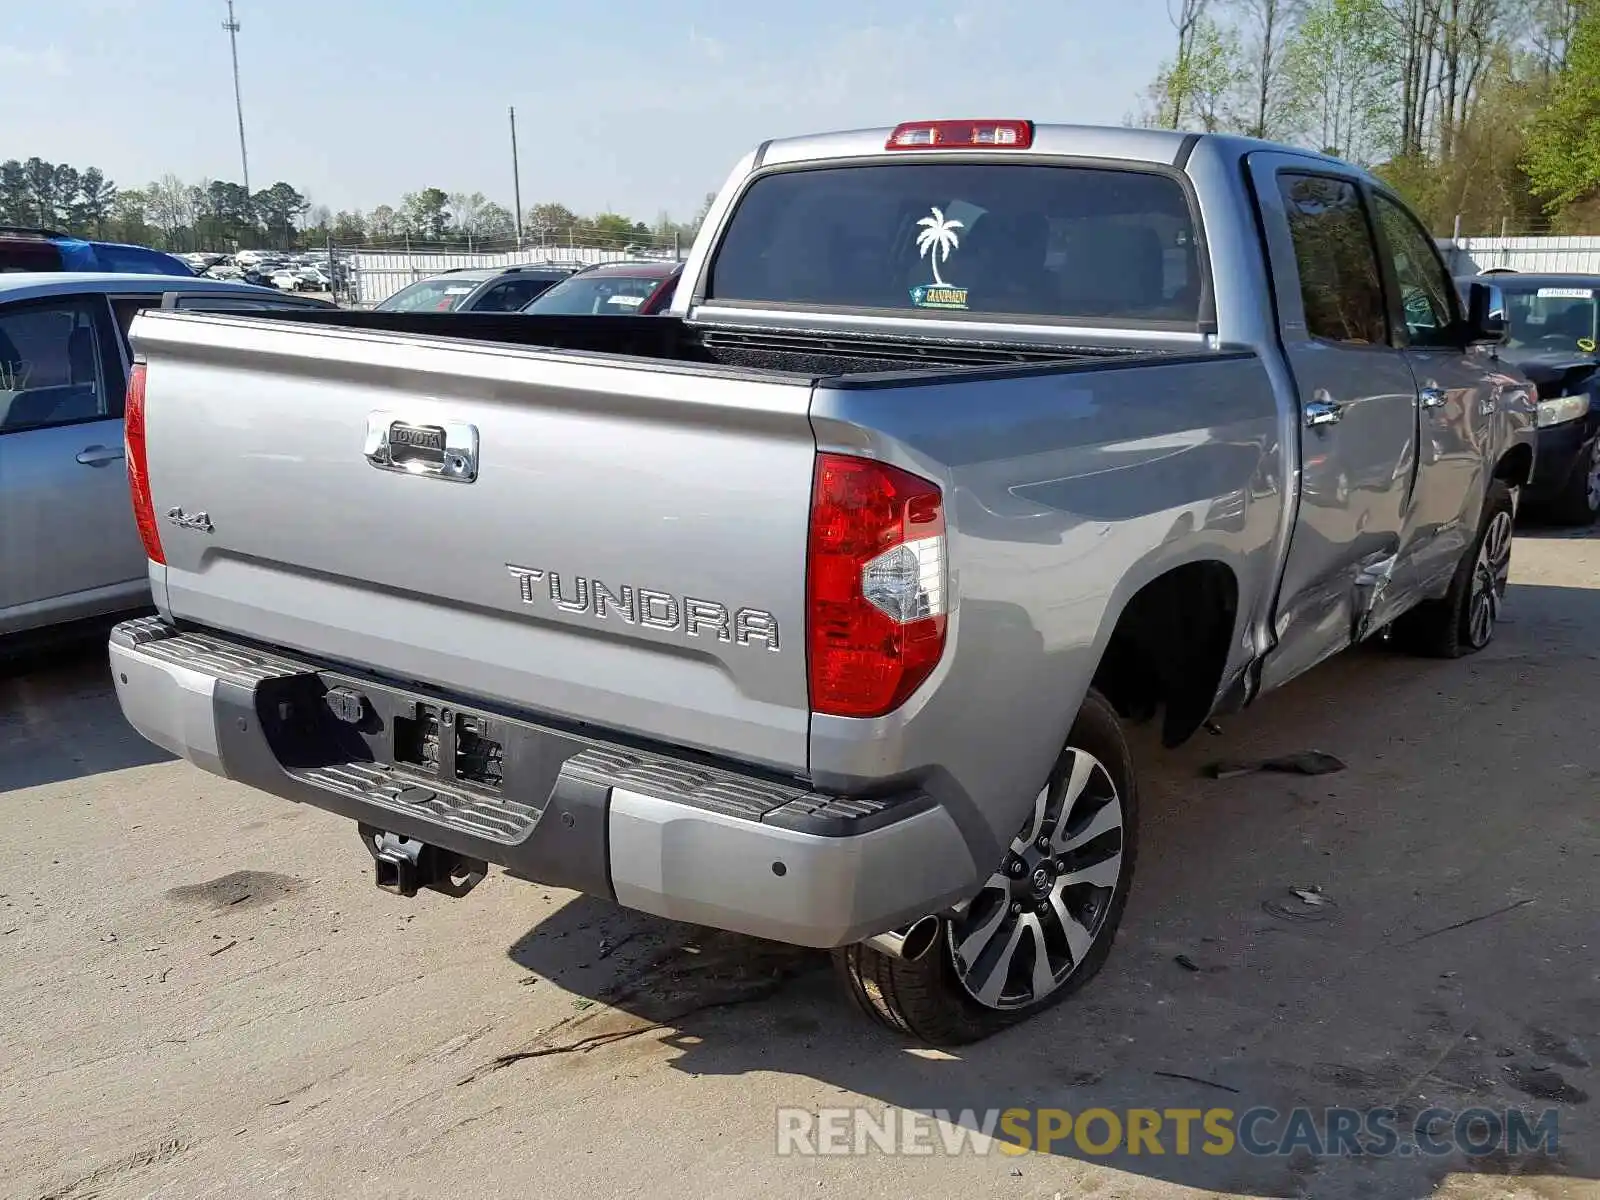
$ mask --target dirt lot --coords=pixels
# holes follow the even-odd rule
[[[394,898],[371,887],[369,861],[346,822],[223,782],[161,755],[122,724],[100,654],[91,651],[0,680],[0,1192],[29,1199],[151,1196],[934,1197],[1171,1196],[1193,1188],[1269,1197],[1600,1196],[1600,921],[1595,664],[1600,633],[1600,539],[1531,535],[1518,542],[1508,617],[1491,651],[1464,663],[1421,663],[1374,649],[1343,657],[1173,756],[1144,755],[1145,836],[1140,874],[1111,966],[1073,1002],[1013,1032],[952,1056],[913,1050],[855,1016],[819,956],[640,918],[573,895],[493,877],[466,900]],[[776,1109],[857,1104],[873,1109],[1328,1107],[1559,1109],[1559,1143],[1553,1154],[1366,1158],[1087,1155],[1068,1140],[1048,1155],[793,1158],[776,1154]],[[1309,749],[1339,754],[1350,769],[1323,777],[1199,778],[1206,760]],[[1331,903],[1305,906],[1287,889],[1316,886]]]

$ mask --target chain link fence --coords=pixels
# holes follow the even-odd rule
[[[335,296],[339,303],[353,307],[370,307],[415,282],[449,271],[543,264],[579,265],[665,256],[592,248],[482,252],[397,251],[345,250],[334,248],[330,255],[338,265],[334,270]]]
[[[599,227],[576,226],[562,231],[536,230],[522,238],[479,239],[468,236],[445,240],[424,240],[405,237],[367,239],[359,244],[341,244],[330,240],[326,248],[335,299],[345,306],[368,308],[411,284],[448,271],[545,264],[582,266],[602,262],[647,259],[680,259],[688,250],[687,240],[680,234],[646,234],[640,231],[617,231]]]

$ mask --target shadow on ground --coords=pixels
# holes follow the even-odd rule
[[[674,1047],[676,1069],[702,1075],[778,1072],[816,1079],[883,1106],[950,1112],[1013,1108],[1194,1109],[1395,1108],[1401,1143],[1426,1109],[1557,1112],[1556,1145],[1518,1154],[1350,1157],[1177,1154],[1168,1124],[1163,1154],[1088,1154],[1068,1136],[1051,1151],[1162,1181],[1263,1196],[1424,1195],[1448,1174],[1600,1177],[1600,1130],[1590,1098],[1600,1091],[1600,996],[1593,970],[1594,902],[1600,839],[1592,818],[1600,752],[1591,717],[1600,591],[1520,585],[1509,595],[1508,620],[1491,649],[1463,662],[1416,662],[1374,647],[1340,657],[1208,736],[1165,756],[1142,730],[1136,735],[1145,820],[1140,870],[1114,955],[1104,973],[1069,1002],[979,1046],[931,1054],[860,1018],[835,984],[825,955],[645,918],[587,898],[566,905],[510,949],[519,964],[594,1002],[524,1048],[480,1067],[472,1076],[548,1055],[613,1053],[637,1038]],[[1348,769],[1318,778],[1261,775],[1211,782],[1199,770],[1211,758],[1263,756],[1313,748],[1339,755]],[[1284,902],[1292,888],[1319,887],[1330,902],[1311,911]],[[1285,1127],[1278,1119],[1257,1126],[1260,1139],[1273,1142]],[[1573,714],[1552,727],[1547,712]]]
[[[173,756],[145,740],[125,722],[112,688],[104,636],[31,650],[0,662],[0,793],[170,760]]]

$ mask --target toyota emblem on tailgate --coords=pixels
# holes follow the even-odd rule
[[[364,452],[369,463],[379,469],[470,484],[477,478],[479,445],[478,432],[474,425],[460,422],[429,422],[424,420],[406,419],[390,412],[373,412],[368,416]]]

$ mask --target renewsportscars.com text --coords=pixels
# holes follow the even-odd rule
[[[1376,1157],[1556,1153],[1559,1135],[1558,1110],[1427,1109],[1413,1115],[1391,1108],[1197,1109],[1088,1108],[1077,1112],[1052,1108],[921,1110],[841,1107],[818,1109],[782,1108],[776,1114],[776,1153],[788,1156],[1023,1154],[1031,1151],[1099,1156],[1123,1153],[1130,1155],[1286,1156],[1300,1151],[1316,1156]]]

